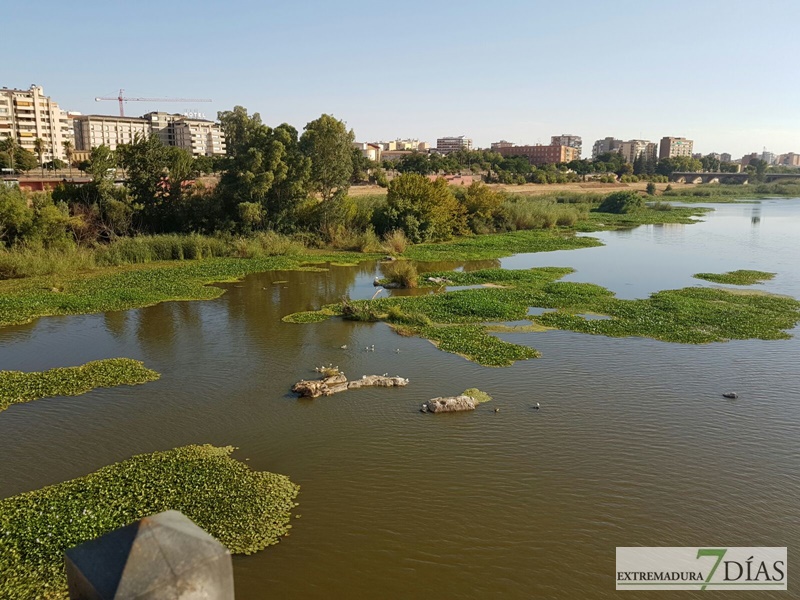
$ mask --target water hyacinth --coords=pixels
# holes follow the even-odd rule
[[[538,357],[539,353],[533,348],[509,343],[491,335],[492,331],[529,333],[537,328],[550,328],[617,337],[637,336],[678,343],[698,343],[721,342],[733,339],[785,339],[790,335],[786,332],[800,322],[800,302],[792,298],[758,293],[744,294],[718,289],[696,287],[658,292],[643,300],[620,300],[608,289],[594,284],[556,281],[573,270],[549,267],[523,270],[488,269],[469,272],[446,272],[426,274],[432,277],[444,277],[453,285],[487,285],[494,286],[411,297],[394,297],[369,300],[348,301],[344,317],[368,308],[374,320],[385,320],[403,335],[416,335],[431,340],[441,350],[461,355],[484,366],[507,366],[518,360]],[[532,326],[515,327],[489,324],[498,322],[528,320]],[[555,309],[540,315],[528,316],[528,307]],[[341,306],[331,305],[324,308],[325,314],[342,314]],[[584,316],[589,313],[609,317],[604,319],[588,319]]]
[[[737,285],[752,285],[773,279],[776,273],[753,270],[738,270],[719,274],[711,273],[696,273],[693,277],[717,283]]]
[[[257,472],[229,456],[234,448],[192,445],[161,452],[138,455],[79,478],[0,500],[0,598],[7,600],[26,600],[32,598],[67,598],[63,553],[67,549],[147,516],[171,509],[180,511],[222,543],[234,554],[251,554],[277,542],[290,528],[289,522],[299,488],[285,476],[266,472]]]
[[[73,396],[85,393],[96,388],[140,384],[156,380],[160,377],[158,373],[145,367],[141,361],[124,358],[97,360],[77,367],[56,368],[41,372],[0,371],[0,412],[15,403],[22,403],[47,397],[58,396]]]

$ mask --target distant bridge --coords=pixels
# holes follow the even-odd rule
[[[746,172],[738,173],[706,172],[673,172],[670,177],[670,181],[678,183],[717,183],[748,184],[752,175]],[[765,173],[763,180],[766,183],[784,180],[796,180],[800,181],[800,173]]]

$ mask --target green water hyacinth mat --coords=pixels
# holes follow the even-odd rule
[[[773,279],[776,273],[753,270],[738,270],[719,274],[711,273],[697,273],[693,277],[717,283],[737,285],[751,285],[758,284]]]
[[[615,337],[647,337],[667,342],[695,344],[750,339],[772,340],[790,338],[788,331],[800,321],[800,302],[790,297],[734,290],[694,287],[656,292],[646,299],[624,300],[616,298],[610,290],[594,284],[557,281],[573,269],[548,267],[523,270],[488,269],[479,271],[426,273],[424,277],[446,278],[450,285],[476,285],[485,287],[426,295],[347,301],[322,307],[317,316],[337,315],[354,320],[387,322],[401,334],[418,336],[430,340],[442,350],[460,355],[485,366],[508,366],[519,360],[539,357],[535,349],[499,340],[492,332],[519,333],[555,329]],[[308,323],[318,320],[312,312],[286,316],[283,321]],[[530,306],[548,309],[542,315],[528,316]],[[506,326],[503,322],[526,320],[531,324],[523,326]],[[604,319],[594,319],[591,315],[604,315]]]
[[[180,511],[227,547],[233,554],[252,554],[276,543],[291,529],[290,520],[299,488],[284,475],[253,471],[247,465],[230,457],[233,447],[191,445],[166,451],[138,455],[79,478],[0,500],[0,597],[4,600],[28,600],[34,598],[68,598],[64,568],[64,550],[151,515],[168,510]]]
[[[160,375],[156,372],[145,367],[141,361],[124,358],[97,360],[77,367],[56,368],[41,372],[0,371],[0,412],[13,404],[27,402],[47,397],[80,395],[96,388],[140,384],[159,379]]]

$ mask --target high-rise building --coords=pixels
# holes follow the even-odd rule
[[[21,148],[35,153],[35,139],[41,139],[44,143],[43,161],[49,161],[54,159],[65,160],[63,144],[66,140],[72,142],[73,136],[70,120],[66,112],[61,109],[58,104],[45,95],[42,86],[33,85],[27,90],[4,88],[0,89],[0,141],[13,138]]]
[[[579,153],[578,149],[568,146],[556,145],[538,145],[514,146],[497,148],[497,152],[504,156],[523,156],[527,158],[531,164],[538,165],[564,163],[579,159]]]
[[[728,163],[732,162],[732,155],[729,153],[722,153],[720,156],[720,161],[724,163]]]
[[[443,154],[460,150],[472,150],[472,140],[463,136],[438,138],[436,148],[436,152]]]
[[[551,145],[555,145],[566,146],[577,149],[578,153],[578,158],[579,160],[582,150],[582,137],[571,134],[562,134],[559,136],[551,136]]]
[[[152,112],[140,117],[121,117],[110,115],[82,115],[74,117],[75,146],[78,151],[87,151],[104,144],[114,151],[119,145],[133,143],[137,136],[157,135],[164,145],[182,148],[197,156],[209,156],[224,155],[226,150],[225,139],[220,124],[203,119],[189,117],[184,115],[159,112]]]
[[[497,150],[501,148],[505,148],[512,147],[514,146],[513,142],[510,142],[505,140],[501,140],[501,141],[491,143],[491,149],[493,150]]]
[[[761,160],[765,162],[769,165],[775,164],[777,157],[774,153],[764,150],[761,156]]]
[[[646,160],[656,161],[657,144],[646,140],[631,140],[622,143],[619,152],[622,154],[626,161],[632,164],[640,155],[644,156]]]
[[[800,166],[800,154],[790,152],[785,154],[780,155],[778,160],[778,164],[786,166]]]
[[[592,151],[592,158],[595,159],[600,155],[614,152],[618,152],[622,145],[622,140],[611,137],[607,137],[596,141],[593,146]]]
[[[670,158],[681,156],[692,157],[693,141],[680,137],[663,137],[660,142],[659,155],[658,154],[659,159]]]
[[[108,115],[78,115],[73,118],[75,149],[79,151],[89,151],[104,144],[112,150],[116,150],[119,145],[134,143],[137,136],[147,136],[150,132],[149,124],[145,119],[133,117],[123,117]]]

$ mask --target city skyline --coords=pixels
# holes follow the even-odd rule
[[[800,85],[788,75],[781,57],[792,51],[791,16],[800,16],[800,5],[784,0],[761,3],[755,14],[750,3],[734,0],[697,3],[678,0],[667,6],[646,6],[627,0],[560,7],[540,2],[505,2],[489,6],[475,2],[411,3],[379,7],[360,1],[340,4],[311,1],[282,7],[242,1],[228,2],[224,13],[207,0],[196,1],[190,9],[145,0],[135,5],[111,5],[89,0],[71,13],[69,29],[15,4],[3,14],[6,25],[0,49],[16,59],[5,64],[2,85],[26,89],[35,82],[64,109],[90,114],[117,114],[115,102],[95,103],[95,96],[116,96],[120,87],[130,96],[213,98],[211,105],[128,103],[127,113],[202,111],[209,117],[240,104],[272,126],[286,121],[299,129],[324,112],[345,120],[361,141],[415,138],[433,143],[439,137],[466,135],[480,148],[504,138],[519,144],[547,144],[551,136],[569,132],[583,137],[585,158],[594,140],[608,137],[657,141],[666,135],[694,139],[696,153],[727,152],[737,157],[765,148],[777,154],[799,151],[800,118],[793,109],[800,97]],[[43,0],[42,11],[57,16],[61,4]],[[25,42],[34,23],[41,45]],[[73,37],[80,28],[92,33],[88,41]],[[169,31],[156,26],[167,22],[182,23]],[[124,20],[127,29],[109,26]]]

